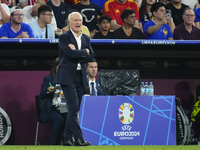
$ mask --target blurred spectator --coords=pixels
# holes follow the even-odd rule
[[[54,62],[53,67],[49,76],[45,76],[43,82],[42,87],[40,93],[40,98],[45,101],[44,107],[42,109],[40,114],[39,115],[39,120],[41,120],[43,122],[48,122],[52,124],[51,132],[50,136],[49,145],[56,145],[57,143],[61,132],[64,128],[66,119],[67,111],[65,99],[60,85],[54,83],[55,76],[58,69],[60,60],[58,56]]]
[[[137,2],[139,8],[140,8],[143,0],[135,0],[133,1]]]
[[[30,5],[29,4],[28,0],[19,0],[20,7],[23,8],[26,6]]]
[[[10,22],[5,23],[0,29],[0,37],[3,38],[34,38],[33,32],[30,26],[22,22],[23,18],[23,10],[21,8],[17,7],[12,7],[10,17]]]
[[[198,8],[194,10],[195,12],[195,18],[194,23],[195,21],[195,26],[198,28],[200,28],[200,8]]]
[[[195,6],[198,2],[198,0],[182,0],[182,3],[188,6],[193,9],[194,9]]]
[[[27,0],[29,1],[29,5],[33,5],[39,0]],[[46,3],[48,0],[42,0]]]
[[[100,10],[103,10],[103,7],[105,3],[107,0],[90,0],[90,2],[99,6]]]
[[[115,30],[123,25],[124,23],[121,19],[120,14],[121,16],[122,11],[128,8],[129,9],[133,9],[135,11],[136,21],[134,26],[138,28],[139,28],[139,10],[138,5],[135,1],[123,0],[115,0],[117,1],[112,0],[108,0],[104,5],[103,10],[103,14],[106,15],[110,16],[112,19],[111,23],[111,27],[114,31]]]
[[[143,39],[143,35],[141,30],[135,27],[134,26],[136,20],[135,15],[135,11],[131,9],[127,9],[123,10],[121,14],[121,18],[124,23],[124,25],[123,26],[119,28],[114,31],[115,36],[119,39]]]
[[[31,5],[24,7],[23,10],[24,15],[25,15],[23,19],[23,22],[28,24],[30,22],[38,19],[38,8],[43,5],[47,5],[46,4],[43,0],[37,0],[35,4],[33,6]],[[56,21],[54,16],[52,19],[51,25],[52,27],[55,31],[57,30],[57,26]]]
[[[182,22],[183,24],[183,17],[182,19],[183,11],[186,9],[184,8],[190,7],[186,5],[181,3],[181,0],[171,0],[171,3],[170,3],[166,5],[166,9],[170,9],[171,10],[171,14],[174,22],[175,24],[175,26],[177,26],[181,24]]]
[[[80,2],[80,0],[64,0],[64,4],[65,2],[67,4],[71,7],[76,4]]]
[[[157,1],[155,0],[143,0],[141,6],[139,10],[140,22],[142,23],[142,27],[144,27],[144,24],[152,19],[153,16],[151,12],[151,6]]]
[[[166,5],[166,4],[170,3],[171,0],[159,0],[156,2],[160,2]]]
[[[4,24],[10,21],[10,9],[9,11],[8,5],[4,4],[5,3],[0,3],[0,27]]]
[[[102,15],[102,13],[98,5],[90,3],[90,0],[81,0],[80,3],[77,4],[72,6],[73,9],[76,9],[80,11],[83,17],[83,25],[87,26],[90,32],[90,37],[93,38],[94,34],[99,31],[98,30],[97,22],[98,18]]]
[[[105,95],[102,92],[102,91],[99,81],[95,79],[97,75],[98,69],[98,65],[96,60],[95,59],[91,62],[87,62],[87,74],[88,72],[87,76],[89,87],[89,92],[87,92],[91,95],[96,95],[94,96],[101,95]]]
[[[185,9],[183,16],[184,23],[183,23],[175,28],[174,33],[174,39],[177,40],[200,40],[200,29],[199,29],[194,26],[193,27],[193,23],[195,19],[195,14],[194,10],[188,7],[188,8]]]
[[[62,33],[63,33],[69,30],[70,28],[68,24],[69,24],[68,21],[68,17],[70,13],[75,12],[79,12],[80,13],[78,10],[74,9],[70,9],[67,14],[66,16],[67,20],[66,18],[66,24],[67,26],[63,28]],[[88,35],[90,38],[90,33],[87,27],[88,26],[82,25],[81,33],[82,32],[84,34]]]
[[[65,28],[65,24],[66,16],[67,12],[71,9],[70,8],[68,4],[64,3],[60,0],[49,0],[46,4],[50,6],[52,9],[54,13],[57,25],[57,30],[59,33],[64,26]]]
[[[115,35],[114,34],[114,33],[109,31],[110,29],[111,20],[112,18],[106,15],[102,15],[98,20],[99,32],[96,33],[93,37],[93,39],[116,39]]]
[[[33,31],[34,37],[38,39],[43,39],[47,38],[49,39],[53,39],[55,38],[55,34],[53,29],[49,24],[51,23],[53,15],[51,7],[47,5],[43,5],[39,7],[38,12],[38,19],[31,22],[29,24]]]
[[[157,2],[153,4],[151,8],[151,11],[154,17],[155,18],[145,24],[143,30],[144,28],[143,32],[147,40],[148,39],[164,39],[173,40],[173,35],[168,24],[167,23],[167,18],[165,9],[165,5],[164,4],[160,2]]]
[[[195,4],[194,9],[200,8],[200,0],[197,0],[199,1]]]

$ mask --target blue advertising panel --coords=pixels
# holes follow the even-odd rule
[[[91,142],[92,145],[176,145],[176,125],[175,96],[84,96],[82,100],[81,108],[79,112],[79,120],[81,128],[83,132],[83,136],[85,140]]]

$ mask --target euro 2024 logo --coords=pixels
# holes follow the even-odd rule
[[[134,110],[132,105],[128,103],[124,103],[120,106],[119,111],[119,117],[120,121],[124,124],[129,124],[133,121],[134,117]]]
[[[132,127],[129,125],[128,124],[132,123],[132,122],[134,118],[134,111],[133,106],[129,103],[124,103],[120,106],[119,111],[119,119],[121,122],[121,123],[125,124],[125,125],[121,127],[122,131],[115,131],[114,134],[115,137],[119,137],[120,140],[132,140],[134,137],[139,136],[140,136],[140,131],[131,131]]]

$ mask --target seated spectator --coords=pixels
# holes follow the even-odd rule
[[[52,9],[55,16],[56,21],[57,25],[57,32],[61,32],[61,28],[62,30],[64,26],[65,28],[65,24],[66,16],[67,12],[71,9],[70,8],[68,4],[64,3],[60,0],[49,0],[46,4],[50,6]]]
[[[94,96],[101,95],[105,95],[102,92],[102,90],[100,84],[95,78],[97,75],[98,69],[98,65],[96,60],[95,59],[91,62],[87,62],[87,72],[88,72],[87,76],[89,87],[89,92],[86,93],[89,93],[91,95],[96,95]]]
[[[114,33],[109,31],[110,29],[111,20],[112,18],[106,15],[102,15],[98,20],[99,32],[95,33],[95,36],[94,34],[93,39],[116,39],[115,35],[114,34]]]
[[[53,15],[51,7],[47,5],[43,5],[39,7],[38,12],[38,19],[31,22],[29,24],[33,31],[34,37],[35,38],[39,39],[43,39],[47,38],[49,39],[53,39],[55,38],[55,34],[53,29],[49,24],[51,23]]]
[[[195,19],[195,14],[194,10],[188,7],[188,8],[185,9],[183,16],[184,23],[183,23],[175,28],[174,32],[173,36],[174,34],[174,39],[177,40],[200,40],[200,29],[196,28],[193,24]]]
[[[111,29],[116,30],[116,29],[121,27],[124,23],[121,19],[121,17],[120,17],[123,10],[128,9],[126,8],[133,9],[135,12],[136,19],[134,27],[140,28],[139,27],[139,9],[137,3],[135,1],[123,0],[115,0],[117,1],[112,0],[108,0],[104,5],[103,10],[103,14],[106,15],[110,16],[112,18],[111,25]]]
[[[170,3],[166,5],[166,9],[170,9],[171,11],[171,13],[175,26],[177,26],[183,23],[183,21],[182,16],[185,9],[185,8],[190,7],[186,5],[181,3],[181,0],[171,0],[171,3]]]
[[[28,24],[30,22],[38,19],[38,8],[43,5],[47,5],[46,4],[44,1],[44,0],[37,0],[35,4],[34,5],[30,5],[23,8],[24,18],[23,17],[23,22]],[[52,19],[51,25],[55,32],[56,30],[57,32],[57,24],[54,16]]]
[[[135,11],[131,9],[125,9],[121,14],[121,18],[124,23],[125,24],[121,27],[115,30],[114,33],[116,37],[116,38],[121,39],[143,39],[143,35],[141,30],[135,27],[134,26],[136,20],[135,15]]]
[[[23,18],[23,10],[21,8],[17,7],[12,7],[10,17],[10,22],[5,23],[0,29],[0,37],[3,38],[34,38],[33,32],[30,26],[22,22]]]
[[[40,93],[40,97],[42,100],[46,100],[46,101],[43,108],[42,109],[40,114],[39,115],[39,120],[43,122],[48,122],[52,123],[52,127],[50,136],[49,145],[56,145],[59,138],[61,132],[64,127],[67,113],[67,109],[63,110],[64,109],[59,109],[60,103],[64,101],[65,103],[63,103],[66,108],[66,104],[65,99],[61,88],[59,84],[55,84],[54,81],[55,76],[59,65],[59,58],[56,58],[53,67],[49,76],[44,77],[43,83],[42,86]]]
[[[67,20],[66,18],[66,24],[67,26],[62,29],[62,33],[63,33],[69,30],[70,28],[68,24],[69,24],[68,21],[68,17],[70,13],[75,12],[79,12],[80,13],[78,10],[74,9],[70,9],[67,14],[66,16]],[[87,27],[88,26],[82,25],[82,27],[81,32],[89,36],[90,38],[90,33]]]
[[[165,9],[165,5],[163,3],[157,2],[153,4],[151,8],[151,11],[154,17],[155,18],[145,24],[143,30],[144,36],[145,34],[146,39],[154,39],[173,40],[173,35],[168,24],[167,23],[167,18]]]
[[[83,17],[83,25],[87,26],[90,32],[90,37],[93,38],[94,34],[99,31],[98,30],[97,22],[98,18],[102,15],[102,13],[98,5],[90,3],[90,0],[81,0],[80,3],[77,4],[72,6],[73,9],[76,9],[80,11]]]
[[[139,10],[140,22],[142,23],[142,27],[144,27],[144,24],[152,19],[153,16],[151,12],[151,6],[157,1],[155,0],[143,0],[141,6]]]
[[[10,21],[10,11],[8,5],[4,4],[5,3],[0,3],[0,27],[4,24]]]

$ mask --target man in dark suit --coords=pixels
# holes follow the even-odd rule
[[[82,15],[78,12],[72,12],[68,17],[69,24],[70,30],[61,35],[59,39],[59,52],[60,62],[58,70],[56,76],[55,83],[60,83],[62,89],[65,97],[68,109],[68,114],[66,120],[66,125],[64,133],[64,141],[65,139],[64,145],[71,146],[84,146],[91,145],[91,143],[85,141],[83,138],[82,132],[78,122],[77,116],[79,111],[82,97],[84,93],[84,90],[87,86],[86,69],[86,65],[85,63],[89,61],[93,61],[94,57],[94,53],[90,43],[90,38],[86,35],[81,33],[82,23]]]
[[[98,68],[97,62],[94,58],[94,61],[90,62],[87,63],[87,70],[88,74],[87,76],[89,87],[89,91],[87,92],[91,94],[89,95],[104,95],[102,92],[102,90],[100,84],[95,78],[97,74]]]

